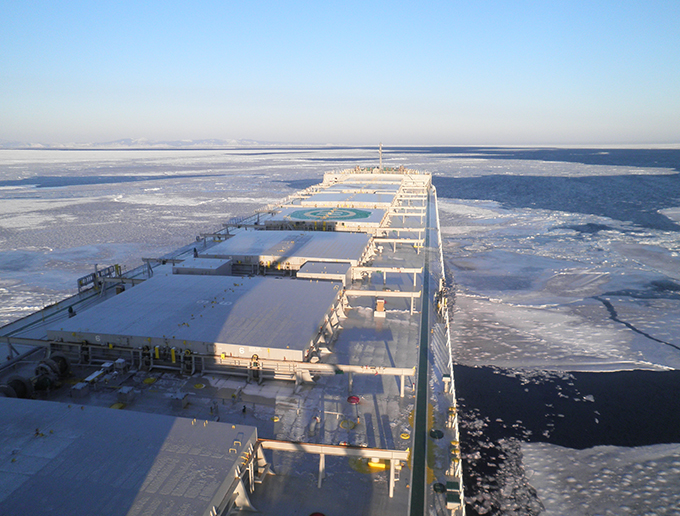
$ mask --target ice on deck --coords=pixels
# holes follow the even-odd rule
[[[315,194],[300,202],[301,206],[310,207],[331,207],[335,206],[342,207],[357,207],[388,208],[394,200],[395,194],[391,193],[376,193],[344,192],[322,192]]]
[[[341,283],[258,277],[238,277],[175,275],[169,274],[155,277],[104,302],[50,327],[47,332],[49,338],[74,342],[85,341],[100,344],[143,346],[169,346],[201,353],[250,357],[255,353],[262,358],[301,360],[341,294]]]
[[[367,193],[390,193],[394,195],[399,191],[401,184],[397,183],[387,183],[383,184],[374,182],[360,183],[362,182],[341,182],[333,185],[324,190],[327,192],[333,191],[334,192],[346,192],[359,191]]]
[[[164,514],[208,514],[233,494],[237,469],[243,460],[243,456],[257,440],[257,427],[203,421],[153,414],[35,400],[0,398],[0,426],[4,429],[0,437],[0,504],[3,516],[107,514],[113,516],[133,514],[157,515]]]
[[[271,220],[314,221],[343,222],[357,224],[378,224],[383,220],[386,210],[382,209],[374,209],[364,208],[360,209],[340,208],[311,209],[307,208],[302,209],[297,206],[283,206],[279,212],[272,216]]]
[[[175,263],[172,268],[174,274],[212,275],[229,275],[231,272],[231,259],[224,259],[220,260],[197,257],[190,257],[180,263]]]
[[[276,262],[283,267],[287,266],[298,270],[307,260],[331,262],[347,262],[357,266],[369,244],[370,236],[366,234],[304,231],[261,231],[245,231],[200,253],[200,257],[218,258],[223,259],[230,258],[235,262],[267,265]]]
[[[343,263],[333,263],[315,262],[309,261],[298,271],[297,276],[299,278],[310,279],[317,279],[342,281],[344,286],[350,282],[350,268],[349,264]]]
[[[359,231],[379,227],[387,218],[386,209],[362,208],[341,208],[335,207],[313,208],[297,206],[285,206],[279,209],[264,223],[269,227],[275,228],[289,226],[314,229],[319,229],[331,227],[337,231]]]

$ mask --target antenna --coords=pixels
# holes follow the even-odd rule
[[[379,146],[379,169],[381,173],[383,171],[382,156],[382,143],[380,143]]]

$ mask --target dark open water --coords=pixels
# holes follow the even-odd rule
[[[490,419],[484,433],[487,438],[494,441],[504,438],[515,437],[530,442],[543,442],[576,449],[582,449],[601,445],[624,446],[631,447],[680,442],[680,371],[629,371],[605,373],[569,373],[567,378],[556,376],[533,379],[528,383],[520,376],[497,368],[454,366],[456,385],[462,413],[474,411],[477,419]]]
[[[533,378],[527,382],[526,378],[513,372],[489,367],[454,366],[454,370],[462,423],[461,430],[462,451],[464,456],[475,457],[464,462],[464,478],[467,496],[472,497],[483,491],[501,490],[498,473],[506,456],[499,445],[500,441],[512,438],[527,442],[543,442],[569,448],[580,449],[603,445],[631,447],[680,442],[680,371],[634,371],[603,373],[574,373]],[[532,501],[527,499],[524,514],[539,514],[531,511]],[[501,514],[500,507],[494,503],[489,514]],[[468,507],[468,514],[477,515],[473,505]]]

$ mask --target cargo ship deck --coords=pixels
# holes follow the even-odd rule
[[[254,511],[266,514],[465,514],[446,290],[435,190],[430,175],[409,169],[357,168],[324,174],[323,182],[257,211],[250,217],[224,222],[222,230],[203,236],[168,255],[143,259],[143,265],[125,273],[115,264],[80,279],[76,295],[0,328],[0,337],[11,346],[31,346],[30,351],[11,357],[0,369],[0,492],[3,514],[198,514],[223,515]]]

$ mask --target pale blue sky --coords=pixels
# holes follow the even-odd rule
[[[153,140],[219,138],[306,143],[389,144],[613,144],[680,142],[680,0],[542,1],[355,2],[183,1],[50,2],[0,0],[0,139],[39,142],[86,142],[145,137]]]

